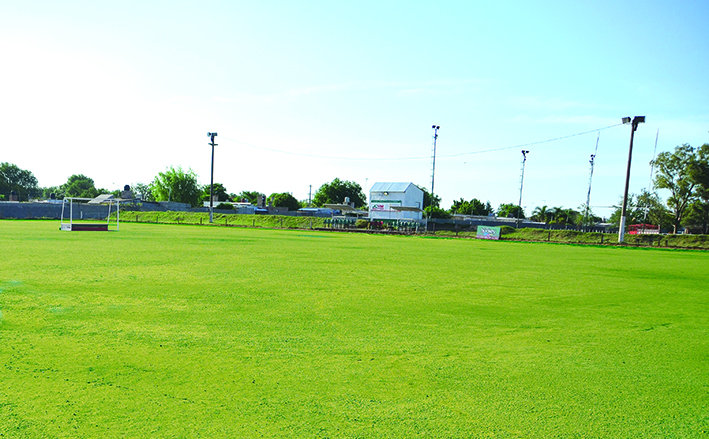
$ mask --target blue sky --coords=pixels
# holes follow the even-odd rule
[[[595,213],[607,216],[623,191],[630,127],[617,125],[624,116],[646,115],[648,121],[636,132],[630,192],[647,187],[657,131],[659,153],[684,142],[697,146],[709,141],[709,37],[706,31],[709,7],[707,1],[667,2],[315,2],[185,2],[5,1],[0,8],[0,55],[4,61],[0,74],[0,159],[32,171],[42,186],[60,185],[73,173],[87,174],[101,187],[113,189],[137,182],[149,182],[169,165],[194,169],[202,183],[209,183],[210,159],[207,131],[218,131],[214,177],[231,191],[291,192],[301,200],[334,178],[356,181],[364,188],[378,181],[410,181],[430,188],[432,124],[441,125],[437,147],[435,189],[446,209],[458,198],[488,200],[494,205],[518,202],[521,149],[530,150],[526,164],[523,200],[527,213],[541,205],[577,208],[587,197],[590,155],[595,150],[598,129],[613,126],[600,132],[591,200]],[[585,132],[556,141],[519,146]]]

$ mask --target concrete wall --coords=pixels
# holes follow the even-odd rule
[[[61,219],[62,203],[38,203],[0,202],[0,219],[8,218],[15,219],[23,219],[42,218]],[[106,219],[108,212],[108,207],[99,205],[82,205],[74,204],[74,219]],[[68,205],[65,215],[68,219]]]
[[[0,219],[27,219],[38,218],[61,219],[62,203],[34,202],[0,202]],[[108,212],[108,205],[91,205],[84,203],[73,203],[73,214],[74,220],[89,219],[106,219]],[[188,204],[180,203],[144,203],[140,206],[134,206],[129,210],[150,211],[183,211],[206,212],[209,209],[200,208],[192,209]],[[65,205],[65,219],[69,219],[69,205]],[[129,207],[121,205],[122,210]],[[111,212],[115,211],[114,205]]]

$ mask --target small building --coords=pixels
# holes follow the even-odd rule
[[[422,220],[423,216],[423,204],[424,194],[422,190],[412,183],[396,182],[376,182],[370,190],[369,215],[370,219],[390,219],[394,220],[399,219]]]

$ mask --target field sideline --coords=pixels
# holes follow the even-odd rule
[[[59,232],[59,221],[0,221],[0,438],[101,437],[205,437],[407,438],[412,437],[551,438],[709,438],[709,253],[692,251],[595,247],[302,231],[121,223],[121,232]]]

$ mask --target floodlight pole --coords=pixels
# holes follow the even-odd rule
[[[594,169],[594,163],[597,153],[600,136],[600,132],[599,130],[597,137],[596,145],[594,153],[590,157],[590,168],[589,185],[588,190],[585,210],[584,217],[584,231],[588,231],[588,227],[590,208],[590,201],[592,181]]]
[[[428,217],[431,218],[431,214],[433,209],[434,197],[435,168],[436,150],[436,146],[438,134],[438,130],[440,129],[440,126],[432,125],[432,128],[434,131],[433,150],[432,155],[432,165],[431,188],[431,195],[430,206],[431,208]]]
[[[515,228],[519,228],[519,225],[521,213],[521,206],[523,186],[524,174],[525,165],[526,161],[526,154],[530,152],[527,150],[522,150],[522,160],[521,169],[520,184],[519,199],[517,216]]]
[[[629,187],[631,165],[634,133],[637,129],[638,123],[645,123],[645,116],[635,116],[631,122],[630,117],[622,118],[624,124],[631,123],[631,134],[630,141],[628,160],[624,193],[620,222],[618,242],[623,243],[624,242],[625,228],[626,222],[627,202]]]
[[[210,191],[210,195],[209,216],[209,222],[213,224],[213,188],[214,154],[214,148],[216,145],[214,142],[214,137],[216,137],[218,133],[208,133],[208,136],[212,139],[210,144],[212,148],[211,163],[211,168]]]
[[[592,182],[593,175],[594,169],[594,162],[596,154],[592,154],[589,161],[590,165],[590,169],[589,184],[588,188],[586,204],[584,214],[584,231],[588,231],[590,207],[590,201]]]

